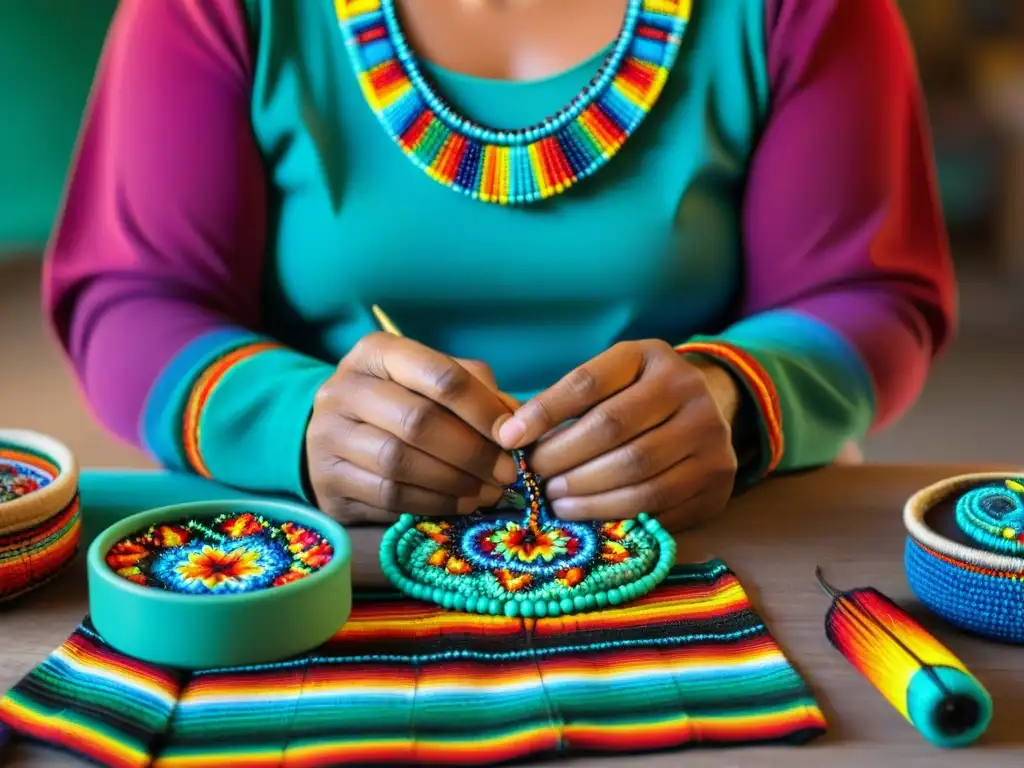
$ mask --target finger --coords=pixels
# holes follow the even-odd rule
[[[518,400],[507,393],[499,391],[498,396],[506,406],[511,414],[513,413],[522,405]]]
[[[537,473],[553,482],[559,476],[613,451],[660,425],[679,411],[684,402],[683,398],[677,396],[678,383],[665,376],[645,375],[636,383],[601,403],[567,428],[556,432],[536,445],[531,458],[531,465]],[[700,395],[699,382],[695,380],[693,394]],[[646,458],[646,454],[636,456],[637,460]]]
[[[566,420],[581,416],[599,403],[634,383],[643,368],[643,352],[632,344],[614,347],[571,372],[551,387],[523,404],[514,415],[501,423],[497,435],[499,442],[507,449],[518,448],[534,442]]]
[[[356,375],[351,382],[347,396],[337,405],[344,415],[356,421],[365,422],[399,438],[403,442],[420,450],[489,484],[506,485],[514,482],[516,475],[515,461],[495,443],[477,433],[455,415],[433,400],[405,388],[396,382]]]
[[[670,533],[677,533],[697,526],[707,521],[723,510],[727,503],[729,495],[723,496],[722,492],[710,490],[696,495],[680,506],[663,512],[657,515],[657,519],[664,529]]]
[[[369,505],[362,502],[350,500],[345,500],[322,511],[331,518],[344,525],[352,526],[357,525],[390,525],[396,522],[398,514],[394,512]]]
[[[495,392],[501,401],[503,402],[510,413],[515,411],[520,405],[519,401],[510,395],[500,390],[493,372],[490,366],[485,363],[480,361],[460,358],[456,358],[457,362],[468,370]]]
[[[407,484],[389,480],[346,461],[338,461],[327,484],[329,497],[341,508],[348,502],[361,502],[372,507],[388,510],[397,514],[405,512],[416,515],[432,516],[457,514],[459,500],[454,496],[444,494]]]
[[[553,511],[560,519],[583,521],[628,519],[644,512],[654,515],[671,508],[681,507],[705,489],[707,481],[705,477],[706,468],[703,462],[693,459],[688,459],[675,464],[665,471],[643,482],[592,495],[561,498],[551,502]]]
[[[467,370],[494,392],[498,392],[499,390],[495,376],[490,366],[482,361],[462,358],[454,358],[456,362]]]
[[[338,441],[332,448],[337,457],[386,479],[457,497],[477,497],[480,493],[484,484],[480,479],[404,442],[396,436],[368,423],[354,423],[348,430],[343,441]]]
[[[559,498],[589,496],[608,492],[620,487],[636,485],[659,475],[681,460],[689,457],[693,450],[687,452],[687,436],[690,431],[690,422],[684,410],[677,412],[664,422],[641,434],[635,439],[576,466],[561,474],[552,476],[545,488],[548,499],[552,502]],[[532,463],[538,473],[545,477],[539,461],[535,457]],[[542,448],[538,447],[536,453],[540,454]]]
[[[390,336],[371,347],[359,361],[364,372],[382,379],[388,379],[445,407],[478,433],[490,439],[495,425],[499,419],[508,415],[508,409],[496,392],[452,358],[408,339]]]

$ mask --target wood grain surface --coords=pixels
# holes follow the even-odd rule
[[[908,766],[961,766],[967,761],[983,766],[1020,766],[1024,760],[1024,648],[1000,645],[962,634],[925,612],[911,597],[902,566],[904,535],[901,518],[902,504],[915,490],[944,477],[994,467],[864,466],[830,468],[769,481],[736,501],[721,517],[703,528],[679,536],[681,562],[721,557],[737,574],[783,648],[814,689],[829,721],[830,733],[808,746],[702,750],[623,758],[587,758],[575,761],[590,766],[644,765],[731,768],[735,766],[830,768]],[[995,703],[993,723],[982,741],[966,751],[946,752],[929,746],[827,642],[822,625],[828,603],[812,576],[819,563],[829,579],[844,589],[868,584],[883,591],[915,615],[959,656],[990,691]],[[63,640],[86,611],[84,568],[79,564],[59,580],[0,614],[0,690],[14,683]],[[379,582],[376,555],[379,530],[353,531],[357,575],[361,581]],[[75,760],[37,747],[19,747],[4,765],[23,767],[84,765]]]

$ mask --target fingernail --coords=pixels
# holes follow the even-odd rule
[[[563,498],[551,502],[552,508],[556,516],[564,518],[570,518],[574,517],[574,510],[576,506],[573,499],[569,498]]]
[[[556,477],[547,482],[545,490],[549,499],[553,500],[558,497],[565,496],[568,491],[567,483],[563,477]]]
[[[502,452],[497,461],[493,473],[496,483],[501,486],[505,486],[513,484],[517,477],[517,470],[515,462],[510,455]]]
[[[527,429],[526,425],[521,418],[514,416],[503,423],[499,429],[498,436],[502,444],[509,448],[517,447],[519,442],[525,434]]]

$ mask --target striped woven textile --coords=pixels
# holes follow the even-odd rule
[[[652,751],[686,746],[805,742],[824,732],[827,725],[816,701],[752,607],[740,583],[721,561],[676,568],[660,587],[638,602],[613,610],[540,620],[457,614],[389,592],[358,594],[351,619],[331,641],[307,656],[275,664],[189,674],[143,664],[110,650],[85,620],[66,642],[0,700],[0,722],[21,737],[40,740],[114,768],[239,766],[422,765],[485,765],[557,753]]]

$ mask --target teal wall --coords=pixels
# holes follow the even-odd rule
[[[65,176],[106,29],[116,5],[116,0],[0,0],[0,259],[17,250],[37,251],[45,242],[60,200]]]
[[[117,0],[0,0],[0,261],[16,252],[36,252],[44,246],[60,201],[67,168],[103,40]],[[975,146],[946,147],[940,126],[936,126],[940,184],[950,222],[975,219],[991,204],[993,159]]]

